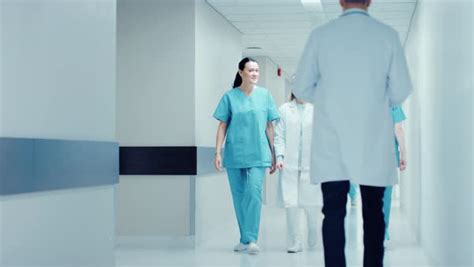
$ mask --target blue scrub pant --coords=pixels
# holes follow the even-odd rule
[[[241,168],[237,169],[231,168],[227,168],[227,172],[235,211],[239,227],[240,235],[240,243],[245,244],[252,242],[256,242],[258,238],[262,201],[262,191],[263,181],[265,174],[266,167],[253,167],[251,168]]]
[[[350,183],[349,194],[351,201],[355,201],[357,197],[357,185],[352,183]]]
[[[388,230],[389,224],[390,215],[393,186],[387,186],[385,189],[383,201],[383,209],[385,225],[385,239],[388,240],[390,239]]]

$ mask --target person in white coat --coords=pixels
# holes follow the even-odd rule
[[[397,181],[397,168],[393,134],[393,121],[389,108],[402,104],[412,91],[411,81],[402,44],[397,31],[373,18],[368,12],[371,0],[339,0],[344,11],[341,16],[313,30],[309,37],[297,68],[293,92],[297,98],[313,103],[314,117],[311,162],[311,178],[313,183],[320,183],[323,194],[323,215],[322,232],[326,267],[346,267],[344,221],[346,213],[347,196],[351,182],[360,185],[363,218],[364,244],[363,267],[383,267],[385,224],[382,210],[385,187],[395,185]]]
[[[312,132],[313,110],[312,104],[301,101],[297,99],[291,93],[291,100],[283,105],[279,108],[280,118],[275,127],[275,139],[274,143],[277,160],[276,166],[279,171],[279,188],[278,197],[280,206],[286,208],[286,212],[288,236],[288,253],[294,253],[302,251],[303,247],[303,238],[301,226],[300,215],[303,209],[306,215],[308,232],[307,240],[309,249],[315,248],[318,229],[317,224],[319,211],[322,204],[322,195],[320,187],[321,186],[310,184],[310,177],[309,173]]]

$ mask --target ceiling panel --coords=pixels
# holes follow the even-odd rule
[[[282,67],[287,76],[292,76],[309,33],[314,28],[340,16],[342,11],[338,0],[322,0],[322,11],[309,11],[302,5],[300,0],[207,0],[207,3],[220,13],[243,34],[242,42],[244,55],[255,56],[267,56]],[[369,12],[373,17],[395,28],[399,33],[401,41],[405,41],[417,0],[377,0],[372,2]],[[248,47],[261,48],[259,49],[245,49]]]

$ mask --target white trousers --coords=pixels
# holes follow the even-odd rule
[[[295,248],[293,247],[302,248],[304,240],[303,235],[303,230],[301,226],[301,213],[304,209],[307,225],[307,234],[308,247],[312,248],[316,245],[317,241],[318,231],[318,220],[320,211],[320,207],[314,206],[308,206],[310,207],[298,208],[294,207],[290,208],[286,208],[287,227],[288,233],[288,247]]]

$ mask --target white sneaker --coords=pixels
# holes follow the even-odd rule
[[[250,242],[247,248],[247,252],[250,254],[253,254],[254,255],[259,253],[260,251],[260,250],[259,246],[255,243],[251,242],[251,244]]]
[[[240,243],[238,244],[234,247],[234,251],[237,252],[239,252],[247,250],[248,246],[248,245]]]
[[[288,253],[295,253],[300,252],[302,251],[302,247],[301,244],[295,244],[293,245],[288,247],[287,250]]]

